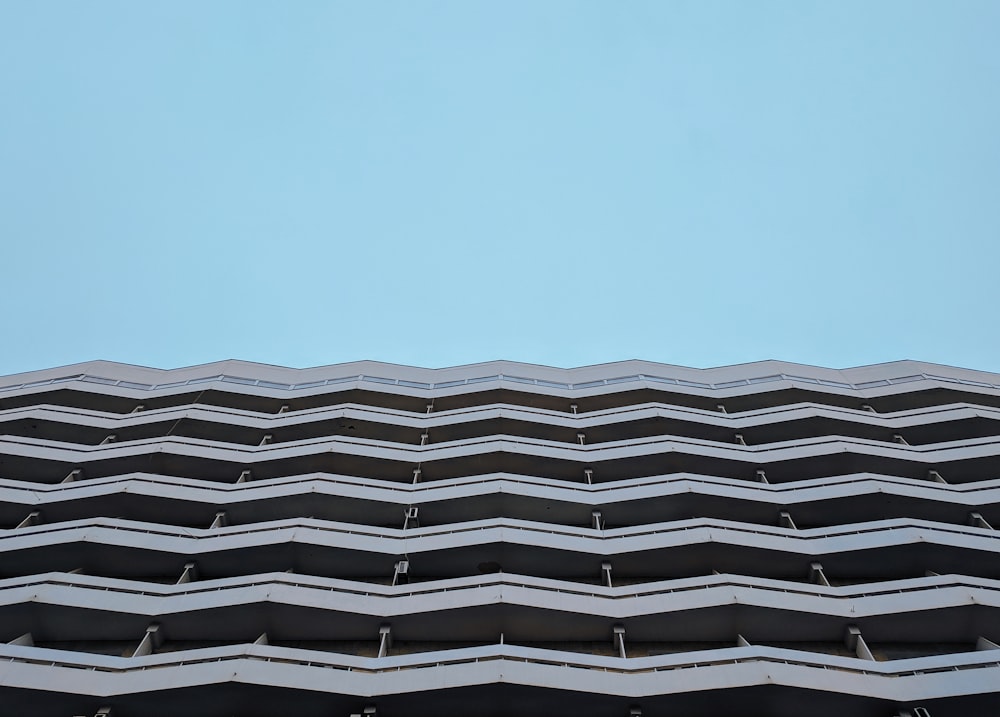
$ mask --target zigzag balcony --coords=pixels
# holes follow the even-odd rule
[[[600,510],[602,526],[627,527],[700,516],[769,525],[790,521],[801,529],[906,516],[943,523],[1000,526],[1000,480],[955,485],[863,474],[774,485],[683,474],[592,485],[501,474],[425,483],[386,486],[382,481],[325,475],[312,475],[229,485],[139,474],[44,485],[24,481],[0,481],[0,527],[51,524],[107,514],[130,520],[191,527],[207,527],[224,511],[228,524],[247,524],[307,515],[319,519],[395,528],[407,523],[410,510],[417,507],[420,526],[440,526],[462,521],[510,518],[562,525],[588,526]]]
[[[0,701],[24,714],[91,715],[107,705],[122,717],[188,714],[221,717],[362,715],[427,717],[452,714],[607,717],[630,714],[762,717],[884,717],[906,713],[946,717],[1000,713],[1000,518],[1000,375],[907,362],[837,371],[772,362],[698,371],[636,361],[567,371],[502,362],[434,371],[362,362],[302,371],[234,362],[166,371],[97,362],[0,380],[0,529],[0,612]]]
[[[992,650],[881,662],[762,646],[707,649],[694,653],[628,658],[580,655],[513,645],[496,645],[398,657],[370,658],[323,654],[315,651],[264,645],[249,645],[197,649],[131,658],[79,654],[41,648],[1,646],[0,655],[7,660],[2,691],[18,696],[26,707],[54,709],[84,703],[80,696],[96,699],[132,694],[136,699],[115,700],[126,709],[145,704],[144,714],[158,715],[199,705],[201,714],[229,714],[211,706],[211,695],[227,694],[226,710],[245,702],[253,714],[268,714],[267,709],[294,706],[299,714],[318,715],[376,701],[387,710],[405,708],[419,692],[422,713],[461,713],[474,704],[486,702],[485,713],[522,706],[521,714],[542,715],[559,706],[586,715],[615,713],[639,697],[650,710],[673,707],[703,714],[724,708],[730,715],[740,699],[765,697],[773,715],[798,714],[804,698],[817,704],[812,714],[835,715],[847,710],[863,717],[888,714],[896,705],[911,705],[958,697],[968,698],[942,705],[944,717],[995,707],[998,701],[989,691],[1000,675],[1000,661]],[[298,699],[288,703],[291,689]]]
[[[843,582],[917,577],[929,572],[1000,578],[1000,536],[993,530],[900,519],[806,530],[749,525],[727,521],[701,519],[603,531],[503,519],[407,530],[375,528],[305,519],[212,529],[181,528],[106,518],[91,519],[0,532],[0,567],[3,577],[72,570],[101,575],[144,578],[181,575],[186,564],[194,560],[205,577],[223,577],[289,570],[310,575],[390,581],[399,560],[406,555],[412,580],[426,580],[502,571],[567,579],[601,580],[603,562],[611,561],[617,580],[637,581],[701,575],[711,571],[800,580],[809,575],[813,562],[820,561],[827,574]]]
[[[588,586],[535,577],[510,575],[444,580],[426,584],[385,586],[280,573],[169,585],[60,573],[0,580],[0,642],[15,640],[40,646],[75,645],[74,650],[119,655],[119,642],[134,652],[150,624],[158,624],[156,651],[179,649],[199,640],[227,644],[251,643],[265,632],[271,645],[305,641],[347,654],[375,656],[380,649],[380,628],[389,624],[396,655],[437,644],[494,644],[502,633],[506,644],[552,643],[551,649],[618,655],[612,636],[616,625],[624,627],[630,656],[648,654],[650,650],[678,652],[700,643],[735,643],[740,636],[754,644],[802,643],[804,650],[814,643],[831,654],[849,654],[843,639],[852,625],[858,627],[869,645],[908,644],[911,653],[958,645],[985,650],[1000,634],[1000,581],[956,576],[936,576],[844,587],[831,587],[732,575],[716,575],[622,587]],[[899,659],[899,653],[873,650],[874,659]]]
[[[99,477],[142,471],[235,482],[245,469],[264,479],[320,471],[412,483],[416,466],[421,468],[421,480],[435,480],[493,472],[505,472],[580,481],[590,469],[598,482],[668,473],[685,472],[757,480],[757,470],[765,470],[771,483],[867,471],[913,478],[926,477],[931,469],[956,483],[997,478],[1000,436],[925,446],[890,445],[858,439],[826,437],[765,446],[738,446],[679,439],[648,439],[594,446],[555,444],[544,441],[507,437],[407,447],[357,439],[323,439],[273,446],[239,447],[194,439],[167,438],[91,447],[29,439],[0,438],[0,477],[56,484],[81,467],[86,476]]]
[[[1000,434],[1000,410],[967,404],[928,408],[885,414],[820,406],[813,404],[775,408],[741,414],[699,411],[652,404],[577,415],[504,406],[492,406],[422,415],[352,406],[267,415],[204,407],[167,408],[123,415],[47,406],[0,410],[0,434],[88,445],[175,436],[243,445],[279,444],[325,437],[340,436],[403,444],[445,443],[501,435],[574,444],[597,444],[654,437],[671,437],[729,443],[739,440],[753,446],[832,435],[891,443],[928,444],[991,436]]]
[[[127,414],[141,403],[151,409],[199,402],[275,414],[285,404],[293,411],[346,402],[424,413],[429,399],[439,411],[493,403],[507,403],[569,411],[571,402],[582,412],[640,403],[661,402],[715,411],[721,398],[728,410],[736,412],[771,406],[810,402],[859,408],[866,403],[881,412],[963,401],[1000,407],[1000,384],[994,375],[911,361],[838,371],[772,361],[710,370],[695,370],[636,361],[580,369],[560,370],[503,362],[433,371],[365,362],[311,370],[280,369],[241,362],[227,362],[216,366],[242,374],[212,373],[212,366],[165,371],[101,362],[80,365],[84,373],[66,376],[64,368],[35,372],[0,388],[0,408],[46,403],[91,407]]]

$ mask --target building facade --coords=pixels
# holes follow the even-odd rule
[[[504,362],[432,370],[364,362],[301,370],[233,361],[169,371],[97,362],[0,378],[0,715],[422,717],[458,715],[620,717],[799,717],[950,717],[1000,714],[1000,486],[1000,375],[907,361],[840,371],[770,361],[705,370],[634,361],[568,370]]]

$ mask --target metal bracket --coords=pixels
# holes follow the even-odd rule
[[[779,526],[782,527],[797,530],[797,527],[789,512],[787,511],[779,511]]]
[[[394,586],[408,583],[408,577],[409,561],[404,559],[395,563],[394,568],[394,572],[391,585]]]
[[[163,638],[159,624],[154,623],[148,627],[144,636],[131,656],[132,657],[139,657],[151,654],[162,644]]]
[[[40,521],[40,511],[35,510],[29,513],[14,529],[18,529],[38,525]]]
[[[993,526],[978,512],[971,512],[969,515],[969,525],[974,527],[992,530]]]
[[[811,583],[827,587],[831,586],[826,576],[821,563],[817,562],[812,562],[810,566],[809,578]]]
[[[379,627],[380,642],[378,654],[378,658],[386,657],[392,645],[391,625],[385,624]]]
[[[197,580],[197,568],[195,562],[191,562],[184,565],[183,571],[176,584],[185,584]]]
[[[845,645],[849,650],[853,650],[858,658],[867,660],[874,661],[875,659],[863,638],[860,629],[856,626],[849,626],[846,631],[845,636]]]
[[[615,625],[613,628],[613,645],[618,651],[621,658],[627,658],[625,643],[625,627],[622,625]]]

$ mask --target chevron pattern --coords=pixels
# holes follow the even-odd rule
[[[770,361],[710,370],[635,361],[566,370],[503,361],[435,370],[364,362],[301,370],[231,361],[168,371],[98,361],[0,379],[0,713],[61,716],[272,715],[400,717],[442,715],[628,717],[956,716],[1000,714],[1000,513],[1000,375],[910,361],[839,370]]]

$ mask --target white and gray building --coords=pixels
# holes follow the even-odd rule
[[[1000,714],[1000,527],[1000,375],[910,361],[838,370],[771,361],[700,370],[634,360],[569,370],[500,361],[439,370],[360,362],[301,370],[234,361],[165,371],[99,361],[0,378],[0,714],[21,716],[400,717],[486,716],[663,717],[974,717]]]

